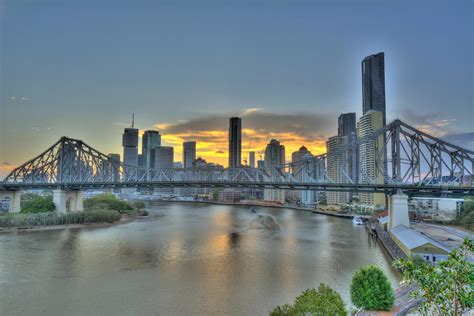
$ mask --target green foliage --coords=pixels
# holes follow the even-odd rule
[[[62,225],[106,222],[111,223],[120,220],[121,216],[119,212],[110,210],[92,210],[94,211],[72,212],[59,214],[54,212],[25,214],[11,213],[1,216],[0,217],[0,227],[17,227],[40,226]]]
[[[465,199],[463,211],[458,213],[455,220],[451,224],[458,225],[459,225],[471,230],[474,230],[474,199],[473,197],[469,197]]]
[[[146,207],[145,203],[140,201],[135,201],[133,205],[135,209],[139,212]]]
[[[125,201],[119,200],[114,195],[109,193],[101,194],[84,200],[83,204],[85,210],[113,210],[117,211],[121,213],[132,213],[134,210],[132,206]]]
[[[435,266],[428,263],[418,264],[412,260],[400,259],[393,264],[402,271],[403,278],[404,282],[417,285],[418,290],[413,292],[412,295],[418,298],[422,298],[423,302],[419,310],[424,315],[450,315],[457,316],[467,312],[474,307],[474,264],[468,260],[473,255],[474,249],[472,241],[466,238],[461,247],[451,252],[448,259]]]
[[[34,193],[24,193],[21,197],[21,205],[20,203],[22,213],[38,213],[51,212],[55,210],[55,205],[54,205],[52,196],[46,196],[44,197]]]
[[[343,300],[339,294],[328,286],[324,284],[320,284],[317,290],[315,289],[310,289],[306,290],[296,298],[293,305],[284,304],[286,305],[276,307],[270,314],[272,316],[285,316],[289,315],[302,316],[310,315],[319,316],[331,315],[338,316],[347,314],[345,308]]]
[[[351,299],[355,306],[369,310],[386,311],[390,310],[393,306],[394,300],[395,299],[393,290],[389,281],[384,272],[375,266],[366,266],[357,271],[353,277],[350,290],[351,294]]]

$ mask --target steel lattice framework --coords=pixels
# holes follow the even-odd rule
[[[473,179],[474,152],[449,143],[412,127],[399,120],[395,120],[383,128],[364,137],[348,142],[334,151],[313,157],[294,163],[266,168],[252,168],[246,167],[227,169],[217,167],[180,169],[147,169],[126,165],[100,152],[79,140],[63,137],[57,142],[41,154],[13,170],[0,184],[0,190],[13,190],[37,188],[53,188],[76,189],[124,187],[211,187],[215,186],[234,187],[257,187],[266,188],[380,192],[390,193],[398,189],[408,192],[435,194],[474,194]]]

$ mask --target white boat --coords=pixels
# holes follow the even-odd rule
[[[357,216],[355,216],[354,218],[353,216],[352,223],[355,225],[363,225],[364,223],[361,217]]]

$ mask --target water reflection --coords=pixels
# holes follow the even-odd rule
[[[251,224],[257,216],[243,207],[180,203],[154,203],[147,206],[152,212],[163,214],[161,218],[150,221],[139,221],[102,229],[87,229],[9,234],[0,234],[0,315],[17,314],[72,315],[135,314],[192,315],[227,314],[266,314],[272,307],[290,301],[301,291],[324,282],[338,290],[349,304],[349,284],[355,270],[366,264],[376,264],[386,271],[395,285],[398,279],[384,253],[376,243],[369,244],[365,230],[354,226],[347,220],[287,209],[258,208],[257,213],[269,215],[280,228],[276,230],[264,226],[254,229]]]

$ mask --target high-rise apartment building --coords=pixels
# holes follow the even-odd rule
[[[376,140],[362,143],[359,147],[359,182],[363,184],[375,183],[382,184],[384,183],[384,168],[386,168],[386,155],[380,153],[384,145],[384,135],[380,135]],[[357,135],[359,139],[371,134],[379,129],[383,127],[383,113],[379,111],[372,111],[372,110],[365,113],[359,120],[357,126]],[[385,205],[385,198],[383,193],[359,193],[360,202],[369,205]]]
[[[154,155],[155,152],[154,149],[161,146],[161,136],[159,132],[154,130],[148,130],[143,133],[142,139],[142,151],[143,167],[146,169],[153,169],[155,160]]]
[[[196,158],[196,143],[195,141],[191,141],[189,142],[184,142],[183,145],[183,167],[186,168],[192,168],[193,166],[193,162]]]
[[[371,110],[378,111],[383,113],[383,126],[386,126],[386,110],[385,87],[385,76],[384,57],[384,53],[382,52],[368,56],[362,61],[362,91],[363,113],[364,114]]]
[[[265,155],[264,159],[265,167],[270,176],[277,172],[272,167],[283,168],[285,164],[285,146],[280,144],[279,140],[272,139],[267,145],[265,149]],[[285,190],[277,189],[264,189],[264,200],[269,201],[283,203],[285,202]]]
[[[315,202],[316,192],[312,190],[297,190],[292,194],[292,198],[299,200],[301,204],[308,205],[314,205]],[[310,178],[313,172],[313,168],[312,161],[307,162],[309,163],[304,163],[296,167],[296,170],[300,171],[296,174],[296,179],[302,182],[311,182]],[[304,146],[301,146],[298,151],[292,152],[292,164],[296,165],[300,162],[314,157],[310,151]]]
[[[242,137],[241,126],[241,118],[235,117],[231,117],[229,120],[228,143],[229,145],[229,168],[235,168],[241,166],[241,141]]]
[[[349,163],[350,161],[348,156],[349,152],[345,149],[349,144],[349,137],[337,135],[336,136],[330,137],[326,143],[327,153],[327,173],[330,179],[336,183],[350,183],[346,176],[349,172]],[[327,203],[332,204],[338,204],[349,203],[351,196],[349,192],[334,192],[326,192]]]

